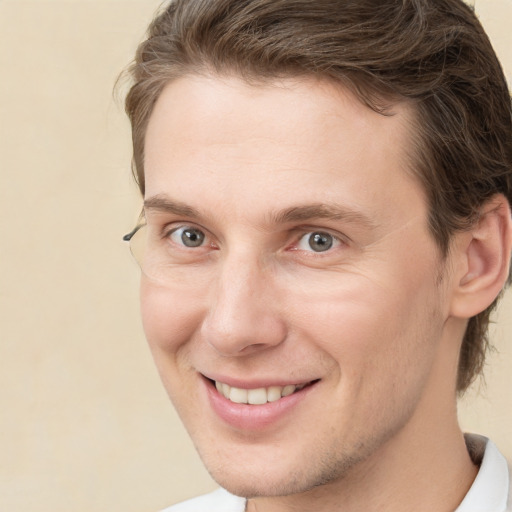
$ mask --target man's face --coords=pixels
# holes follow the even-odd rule
[[[184,77],[168,85],[155,105],[146,136],[146,217],[148,225],[166,243],[165,285],[142,275],[142,312],[146,334],[165,386],[209,471],[227,489],[245,496],[290,494],[341,478],[362,465],[374,463],[392,443],[402,443],[433,426],[435,395],[453,388],[454,375],[441,372],[448,314],[447,273],[427,226],[427,205],[420,185],[409,175],[407,155],[410,111],[398,104],[392,116],[377,115],[340,87],[312,80],[290,80],[255,87],[233,78]]]

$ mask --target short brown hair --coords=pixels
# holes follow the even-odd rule
[[[451,233],[472,226],[482,205],[495,194],[503,193],[511,203],[512,137],[512,113],[511,100],[501,66],[484,31],[471,8],[458,0],[173,0],[151,23],[146,40],[139,47],[130,73],[134,82],[126,99],[126,109],[132,124],[134,173],[142,193],[144,189],[144,140],[147,124],[154,105],[165,85],[174,78],[188,74],[235,74],[249,81],[271,80],[282,77],[314,74],[343,84],[371,108],[387,116],[389,102],[408,101],[415,112],[413,170],[422,182],[429,201],[429,222],[432,233],[444,256],[448,252]],[[487,331],[490,315],[497,301],[469,321],[460,352],[457,388],[462,393],[482,370],[488,344]]]

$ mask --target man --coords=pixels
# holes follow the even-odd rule
[[[503,74],[489,42],[470,8],[458,0],[175,0],[154,21],[137,54],[127,106],[133,129],[134,166],[144,201],[144,223],[128,236],[142,269],[141,298],[145,332],[165,386],[211,475],[224,490],[172,507],[169,511],[422,511],[495,512],[507,510],[509,475],[505,460],[490,440],[462,434],[457,422],[456,399],[483,368],[488,317],[508,277],[512,235],[511,213],[512,129],[511,102]]]

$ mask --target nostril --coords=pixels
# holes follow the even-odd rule
[[[240,350],[240,353],[244,353],[244,354],[261,349],[265,348],[266,346],[266,344],[262,343],[253,343],[249,345],[248,345]]]

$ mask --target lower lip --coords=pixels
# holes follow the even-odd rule
[[[211,381],[206,381],[206,389],[209,401],[214,412],[226,423],[235,428],[240,430],[253,431],[265,429],[275,424],[289,414],[312,390],[316,386],[317,382],[307,386],[301,390],[295,392],[274,402],[269,402],[260,405],[240,404],[232,402],[219,393]]]

